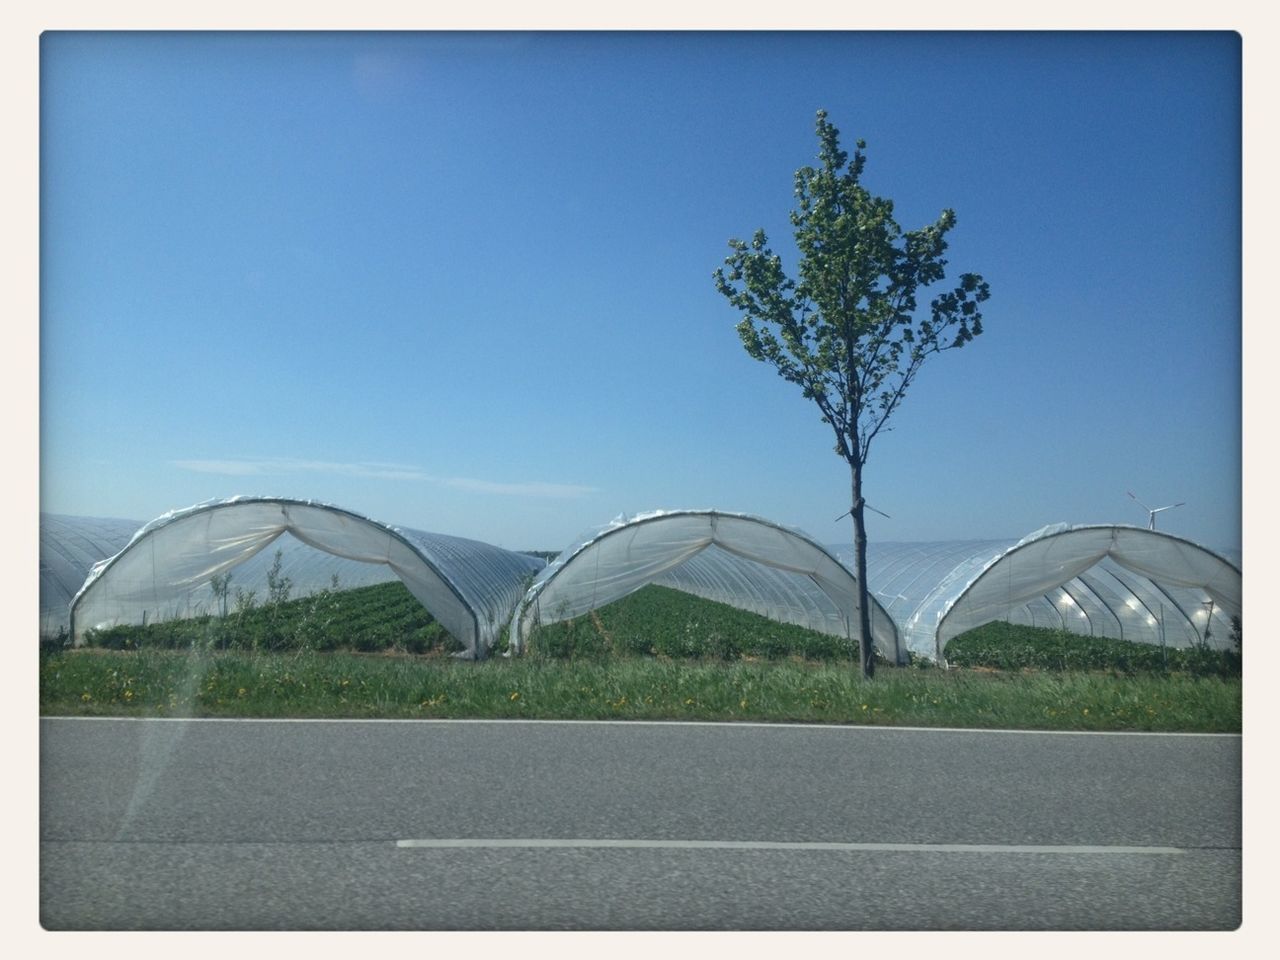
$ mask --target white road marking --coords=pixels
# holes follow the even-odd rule
[[[598,848],[687,850],[692,849],[802,851],[941,853],[1040,854],[1178,855],[1185,851],[1176,847],[1139,846],[1040,845],[803,842],[626,839],[519,839],[503,838],[481,839],[446,838],[442,839],[404,839],[396,841],[396,847],[427,849],[509,849],[513,848],[550,849]]]
[[[917,732],[948,734],[970,733],[1063,736],[1220,738],[1242,738],[1242,733],[1232,732],[1135,731],[1102,731],[996,728],[932,727],[850,724],[828,724],[772,722],[639,720],[596,720],[512,719],[374,718],[279,718],[102,716],[42,715],[40,721],[178,723],[232,724],[378,724],[447,725],[550,726],[559,725],[602,726],[616,729],[631,727],[710,727],[724,729],[817,730],[872,733]]]

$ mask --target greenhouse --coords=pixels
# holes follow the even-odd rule
[[[142,524],[135,521],[110,518],[93,518],[41,513],[40,518],[40,569],[39,591],[41,636],[51,636],[69,628],[69,605],[94,565],[118,553],[129,541]]]
[[[50,637],[70,627],[70,604],[95,565],[119,553],[144,524],[138,521],[41,513],[40,518],[40,635]],[[267,549],[238,565],[232,577],[231,596],[240,591],[262,598],[268,593],[268,574],[278,550],[294,596],[310,595],[338,584],[339,589],[351,589],[399,579],[387,565],[358,562],[314,549],[285,532]],[[194,588],[181,606],[185,615],[198,616],[213,612],[213,593]]]
[[[77,644],[90,628],[204,615],[217,612],[212,577],[230,573],[235,589],[265,599],[272,566],[280,562],[296,596],[400,580],[472,657],[484,657],[509,621],[512,651],[523,651],[536,627],[578,617],[653,583],[855,642],[858,632],[857,586],[851,545],[822,546],[800,532],[753,516],[710,510],[659,511],[613,521],[579,539],[551,563],[464,538],[393,527],[328,504],[283,498],[235,497],[169,513],[145,525],[127,520],[41,514],[40,630],[43,637],[68,629]],[[1131,526],[1054,524],[1020,539],[867,544],[873,645],[885,659],[902,664],[912,655],[944,662],[947,643],[967,631],[994,620],[1171,647],[1229,646],[1243,600],[1239,553],[1218,553],[1176,536]]]
[[[332,505],[284,498],[236,497],[168,513],[138,529],[121,550],[93,567],[70,605],[71,635],[80,644],[87,629],[211,613],[211,578],[234,571],[240,577],[247,562],[265,563],[260,554],[283,537],[290,536],[313,555],[317,550],[338,560],[376,566],[375,582],[397,577],[472,657],[483,657],[493,645],[532,576],[545,565],[543,560],[472,540],[386,525]],[[317,580],[326,568],[312,563],[305,572],[288,574],[298,587]],[[350,565],[328,567],[344,587],[360,585]],[[260,582],[252,571],[239,582]]]
[[[909,653],[942,661],[948,642],[968,630],[993,621],[1061,629],[1080,634],[1179,647],[1200,643],[1222,648],[1230,642],[1231,618],[1241,615],[1242,579],[1239,563],[1189,541],[1165,533],[1124,525],[1054,525],[1037,531],[1020,540],[989,540],[930,543],[869,543],[868,548],[868,586],[897,625]],[[853,549],[847,545],[831,548],[843,562],[852,566]]]
[[[858,594],[855,577],[831,552],[802,533],[753,516],[709,510],[660,511],[615,521],[585,536],[560,554],[532,584],[513,620],[510,634],[512,650],[523,651],[535,627],[579,617],[654,582],[775,619],[855,641],[859,635]],[[905,648],[900,645],[894,620],[873,599],[871,615],[873,643],[882,656],[896,663],[905,662]]]

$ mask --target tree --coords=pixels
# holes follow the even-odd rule
[[[229,586],[231,579],[231,572],[220,575],[216,574],[211,577],[210,584],[212,592],[219,605],[221,619],[226,618],[228,610],[228,602]]]
[[[282,550],[278,549],[274,553],[272,566],[267,570],[268,602],[273,609],[273,614],[279,606],[288,601],[292,585],[292,579],[282,575],[282,567],[283,563]]]
[[[872,195],[862,184],[865,142],[858,139],[852,161],[839,145],[839,133],[821,109],[817,114],[820,167],[803,167],[794,174],[798,209],[789,215],[799,256],[797,281],[789,278],[762,230],[757,230],[750,243],[730,239],[731,254],[714,274],[717,289],[743,314],[736,328],[749,356],[773,366],[781,377],[799,386],[835,433],[835,451],[849,464],[860,617],[860,656],[864,677],[874,676],[866,572],[866,544],[863,475],[871,446],[903,399],[925,361],[931,356],[964,345],[982,333],[980,304],[989,298],[989,286],[977,273],[960,274],[958,285],[934,297],[923,310],[916,301],[918,292],[944,279],[946,236],[956,223],[955,212],[946,208],[935,223],[904,233],[893,217],[893,201]]]

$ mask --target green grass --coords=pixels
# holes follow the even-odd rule
[[[1240,658],[1236,652],[1176,651],[993,623],[956,639],[946,650],[955,669],[880,666],[873,681],[863,681],[847,642],[653,585],[577,620],[538,629],[525,657],[468,662],[445,655],[459,647],[398,582],[246,608],[215,618],[119,628],[90,635],[95,647],[73,651],[42,643],[40,679],[41,713],[63,715],[714,720],[1037,729],[1239,732],[1241,724]]]
[[[591,719],[755,721],[1084,730],[1240,731],[1240,681],[1183,675],[1121,676],[1106,673],[1008,674],[962,670],[883,670],[870,682],[849,666],[800,662],[683,662],[645,658],[565,662],[531,659],[466,662],[445,658],[381,655],[209,652],[144,649],[139,651],[67,651],[41,657],[41,713],[48,715]]]

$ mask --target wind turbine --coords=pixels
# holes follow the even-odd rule
[[[1149,521],[1148,530],[1155,530],[1155,515],[1162,511],[1185,505],[1185,502],[1181,502],[1156,508],[1150,508],[1136,497],[1132,492],[1126,491],[1130,497],[1144,509],[1148,511],[1149,517]]]

